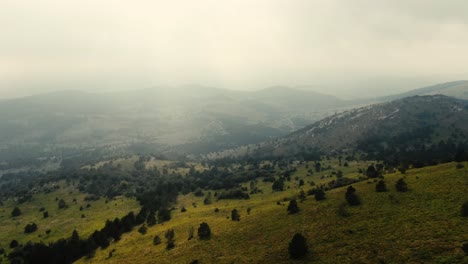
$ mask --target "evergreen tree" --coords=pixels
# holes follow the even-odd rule
[[[358,196],[357,196],[355,192],[356,192],[355,188],[354,188],[351,186],[350,185],[347,189],[347,191],[345,194],[345,198],[349,205],[353,206],[360,205],[361,203]]]
[[[296,233],[289,244],[288,250],[289,252],[290,258],[294,259],[298,259],[303,257],[307,254],[308,250],[307,242],[305,237],[301,234],[300,233]]]
[[[12,217],[16,217],[20,215],[21,215],[21,211],[18,207],[14,207],[14,208],[11,213]]]
[[[207,223],[203,222],[204,223],[201,223],[199,228],[198,229],[198,235],[200,239],[209,239],[211,236],[211,231],[209,225]]]
[[[387,188],[384,180],[380,180],[376,185],[376,192],[386,192],[387,190]]]
[[[155,213],[153,210],[152,212],[150,212],[148,216],[146,221],[148,226],[153,226],[157,223]]]
[[[240,216],[237,209],[233,209],[231,212],[231,220],[234,221],[240,221]]]
[[[316,189],[318,190],[314,193],[316,194],[314,195],[316,200],[319,201],[326,199],[325,196],[325,192],[321,189]]]
[[[290,214],[294,214],[299,212],[299,207],[298,209],[297,201],[294,199],[292,199],[289,203],[289,204],[287,208],[287,212]]]
[[[408,191],[408,187],[406,182],[405,182],[403,178],[400,178],[397,182],[395,186],[397,191],[401,192],[405,192]]]

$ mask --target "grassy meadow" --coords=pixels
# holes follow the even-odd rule
[[[306,258],[295,262],[302,263],[468,263],[460,246],[468,241],[468,230],[467,219],[460,216],[460,207],[467,198],[468,182],[467,162],[464,168],[457,170],[455,162],[436,166],[410,170],[405,174],[396,173],[384,175],[388,191],[379,194],[375,190],[375,180],[370,180],[353,184],[362,202],[360,206],[351,207],[346,205],[342,210],[350,215],[344,216],[338,209],[344,202],[345,187],[327,191],[325,201],[317,201],[311,196],[299,203],[300,213],[288,216],[286,209],[288,202],[283,200],[299,195],[300,189],[295,178],[318,182],[331,179],[321,178],[326,172],[307,176],[306,169],[300,167],[286,184],[289,188],[281,192],[272,192],[270,182],[259,181],[257,185],[264,193],[253,194],[249,200],[220,200],[208,205],[203,204],[204,197],[196,197],[191,194],[180,196],[170,221],[149,228],[146,234],[142,235],[135,230],[122,236],[120,241],[103,250],[99,249],[93,258],[83,258],[77,263],[189,263],[196,259],[201,263],[290,263],[287,249],[289,241],[296,232],[300,232],[307,238],[310,252]],[[211,240],[201,240],[196,237],[196,231],[201,222],[209,223],[212,233]],[[166,250],[164,232],[170,228],[175,230],[175,248]],[[402,177],[406,178],[410,191],[402,193],[395,190],[395,182]],[[343,170],[345,178],[351,176],[359,166],[366,167],[362,164],[352,164]],[[235,208],[240,212],[241,220],[237,222],[229,220],[230,212]],[[152,242],[156,234],[162,238],[162,244],[154,246]],[[188,240],[190,227],[195,228],[195,239]],[[312,188],[307,184],[302,187],[305,191]],[[183,207],[187,208],[186,212],[179,211]]]
[[[85,201],[84,199],[87,195],[80,192],[73,186],[61,182],[57,184],[60,188],[49,193],[39,193],[34,195],[31,201],[20,204],[12,200],[8,201],[2,206],[0,206],[0,234],[2,234],[0,241],[0,248],[4,248],[8,252],[10,242],[14,239],[23,244],[29,241],[37,242],[42,241],[46,243],[55,241],[61,238],[67,238],[71,236],[72,232],[76,229],[81,237],[86,238],[93,232],[104,227],[106,219],[112,220],[116,217],[121,217],[125,215],[130,211],[137,213],[140,207],[137,201],[134,199],[123,197],[117,197],[108,201],[104,198],[94,201]],[[24,227],[28,224],[33,222],[37,224],[38,228],[35,232],[28,234],[24,233]],[[59,209],[57,199],[63,199],[69,207],[65,209]],[[12,217],[11,212],[16,205],[20,209],[22,214],[16,217]],[[44,208],[49,214],[49,218],[44,218],[40,208]],[[45,234],[47,230],[51,230],[49,234]],[[80,212],[80,207],[84,208]]]

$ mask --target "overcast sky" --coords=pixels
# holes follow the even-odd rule
[[[184,1],[134,0],[0,0],[0,97],[20,96],[48,91],[71,89],[100,91],[145,88],[155,86],[195,84],[241,90],[258,89],[273,85],[310,86],[316,91],[345,96],[357,96],[389,94],[436,83],[468,78],[468,1],[464,0],[351,0],[188,0]]]

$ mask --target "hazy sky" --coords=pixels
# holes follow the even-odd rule
[[[203,85],[235,89],[259,89],[270,85],[312,86],[315,91],[345,95],[388,94],[435,83],[468,78],[468,1],[464,0],[335,0],[185,0],[160,1],[156,0],[0,0],[0,97],[16,96],[55,90],[74,89],[102,91],[197,83]]]

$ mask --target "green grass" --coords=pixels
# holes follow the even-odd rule
[[[147,234],[142,235],[135,231],[123,235],[119,243],[112,243],[109,248],[97,251],[93,259],[82,259],[77,263],[188,263],[196,259],[203,263],[291,263],[287,251],[288,244],[295,232],[301,232],[308,240],[310,252],[306,259],[297,261],[297,263],[423,263],[467,263],[468,261],[461,249],[462,242],[468,242],[468,228],[467,219],[460,216],[460,207],[467,198],[466,192],[468,185],[467,162],[464,169],[455,169],[454,162],[437,166],[411,170],[404,176],[411,191],[404,193],[396,192],[394,186],[397,180],[403,176],[399,173],[384,175],[389,192],[379,193],[375,192],[375,184],[372,180],[353,184],[362,201],[362,205],[355,207],[346,207],[351,216],[343,217],[338,214],[338,206],[344,202],[345,187],[327,191],[327,200],[318,202],[311,197],[299,205],[301,211],[295,215],[287,215],[286,206],[276,204],[280,199],[297,195],[300,190],[296,182],[286,183],[291,187],[283,192],[271,192],[271,183],[259,182],[259,186],[265,193],[252,195],[250,200],[221,200],[209,205],[203,205],[203,197],[195,197],[191,194],[179,197],[177,208],[173,213],[171,221],[148,228]],[[202,241],[196,238],[188,241],[188,230],[192,225],[196,230],[201,222],[207,222],[212,230],[212,239]],[[175,231],[176,247],[170,251],[165,249],[164,231],[173,227]],[[226,218],[235,207],[241,213],[241,222],[234,222]],[[306,179],[315,179],[322,174],[315,173],[311,176],[304,176],[302,171],[298,169],[297,176]],[[157,246],[151,244],[155,235],[162,236],[163,243]],[[188,211],[182,214],[179,209],[184,205]],[[112,257],[108,259],[109,251],[116,249]],[[246,213],[248,207],[252,208],[250,215]],[[219,208],[221,212],[215,213],[214,208]],[[197,203],[197,208],[192,207],[192,203]],[[312,188],[306,185],[304,191]],[[344,174],[352,173],[353,168]]]
[[[46,243],[55,241],[61,238],[69,238],[75,228],[81,237],[85,238],[95,231],[104,227],[106,219],[112,220],[116,217],[121,217],[133,210],[136,214],[140,207],[137,200],[123,197],[117,197],[107,202],[104,198],[94,201],[84,201],[86,194],[80,193],[75,187],[67,186],[62,182],[58,184],[62,188],[47,194],[41,193],[34,195],[32,201],[21,204],[11,200],[0,206],[0,248],[4,248],[8,251],[11,240],[15,239],[22,244],[31,241],[37,242],[42,241]],[[27,224],[33,222],[37,224],[38,230],[30,234],[24,234],[24,228]],[[21,216],[15,217],[10,216],[14,206],[18,206],[22,212]],[[57,198],[64,199],[69,207],[66,209],[59,209]],[[43,206],[49,213],[49,218],[43,218],[43,213],[38,210]],[[52,230],[49,234],[45,234],[48,229]],[[83,211],[79,211],[80,206],[83,206]],[[88,203],[92,206],[86,209]],[[83,213],[86,218],[80,218]],[[76,204],[72,201],[76,198]]]

